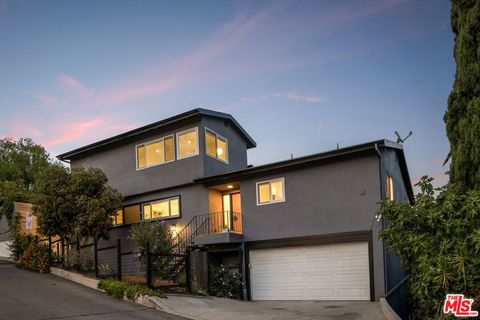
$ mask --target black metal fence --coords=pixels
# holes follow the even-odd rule
[[[145,248],[140,248],[132,241],[128,239],[118,239],[114,241],[103,240],[84,243],[79,241],[67,242],[60,238],[54,239],[50,238],[37,240],[48,245],[52,264],[59,267],[72,270],[99,278],[114,278],[122,281],[145,284],[150,287],[183,287],[188,290],[190,286],[190,262],[189,255],[190,249],[186,248],[185,253],[167,253],[163,254],[152,252],[148,243]]]
[[[388,303],[401,319],[409,320],[411,311],[411,306],[409,302],[408,293],[408,277],[404,277],[401,281],[390,290],[386,295],[386,299]]]

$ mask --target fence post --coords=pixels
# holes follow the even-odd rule
[[[188,292],[191,292],[191,269],[190,254],[191,248],[189,247],[188,246],[185,252],[186,255],[185,260],[185,269],[186,287]]]
[[[61,238],[61,256],[62,256],[61,260],[62,260],[61,264],[64,269],[65,267],[65,247],[64,238]]]
[[[122,271],[121,254],[122,250],[121,249],[121,239],[117,239],[117,278],[120,282],[122,279]]]
[[[52,255],[52,247],[51,249],[52,243],[51,236],[49,236],[48,240],[49,252],[49,256],[50,264],[54,263],[53,262]]]
[[[152,287],[152,272],[151,263],[150,244],[148,243],[147,242],[145,250],[146,260],[146,266],[147,272],[146,276],[147,286],[151,288]]]
[[[81,258],[80,255],[81,251],[80,244],[80,240],[78,237],[76,240],[77,262],[76,268],[77,272],[80,272],[81,266],[80,267],[81,262]]]
[[[95,278],[98,278],[99,275],[98,270],[98,242],[96,236],[94,239],[94,264],[95,274]]]

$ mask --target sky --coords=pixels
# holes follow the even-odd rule
[[[427,174],[435,178],[438,186],[448,181],[443,164],[449,149],[443,119],[454,78],[453,37],[450,27],[450,2],[437,0],[267,1],[102,1],[0,0],[0,137],[29,137],[46,148],[52,156],[199,107],[231,113],[257,142],[257,147],[248,151],[249,164],[257,165],[330,150],[383,138],[395,140],[395,130],[405,137],[410,130],[414,134],[404,142],[404,147],[412,183]]]

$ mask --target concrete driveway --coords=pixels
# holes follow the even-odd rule
[[[158,307],[167,312],[189,318],[199,320],[232,320],[236,319],[249,320],[289,320],[293,319],[298,320],[322,319],[339,320],[385,320],[378,303],[374,302],[318,301],[276,301],[246,302],[234,300],[218,298],[211,298],[191,297],[179,295],[169,295],[167,299],[154,299]]]
[[[114,299],[101,292],[87,288],[49,274],[39,274],[19,269],[8,262],[0,261],[0,320],[16,319],[27,320],[51,320],[55,319],[70,320],[104,320],[108,319],[123,320],[131,320],[135,319],[146,320],[179,319],[179,317],[171,315],[121,300]]]

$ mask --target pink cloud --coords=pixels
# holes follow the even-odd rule
[[[88,88],[80,82],[74,78],[70,76],[66,75],[61,75],[57,78],[61,86],[70,90],[80,96],[83,97],[87,98],[93,96],[94,92],[94,90]]]
[[[59,101],[58,100],[55,96],[48,94],[44,93],[40,93],[30,92],[28,94],[36,99],[43,105],[49,107],[53,107],[57,105]]]
[[[93,129],[97,128],[105,122],[104,118],[99,117],[92,119],[88,120],[69,123],[59,127],[60,133],[56,137],[46,141],[42,143],[45,147],[50,147],[82,139],[88,134],[94,133]]]

